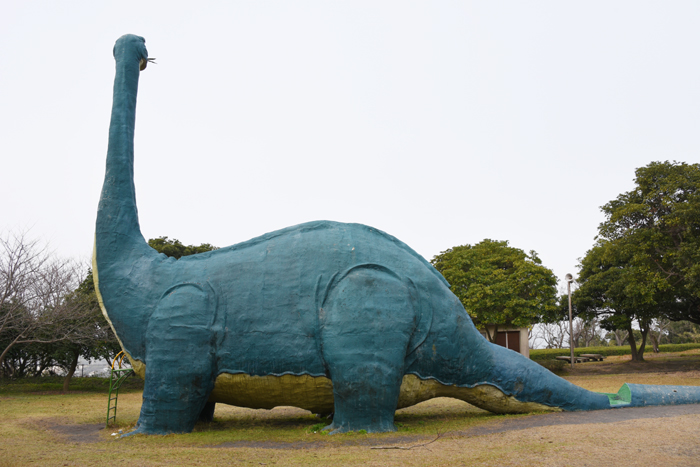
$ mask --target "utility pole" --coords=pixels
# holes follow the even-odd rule
[[[573,330],[572,309],[571,288],[571,284],[573,281],[573,276],[570,274],[566,274],[565,279],[567,282],[568,298],[569,310],[570,332],[570,339],[571,365],[572,371],[574,368],[574,363],[575,359],[574,354],[574,341]]]

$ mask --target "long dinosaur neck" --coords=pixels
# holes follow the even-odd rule
[[[109,262],[121,259],[126,260],[131,253],[146,251],[147,245],[141,233],[138,218],[133,175],[134,171],[134,140],[135,116],[139,74],[139,57],[135,49],[123,48],[115,48],[116,68],[113,95],[113,104],[111,117],[105,179],[98,210],[96,230],[96,253],[99,259],[104,259]]]
[[[152,306],[159,292],[155,286],[145,287],[144,282],[151,284],[158,281],[156,267],[158,253],[149,247],[141,233],[138,218],[133,175],[135,114],[140,60],[147,58],[143,38],[127,34],[117,41],[114,51],[116,66],[105,178],[97,215],[93,268],[96,290],[104,315],[110,323],[124,350],[137,359],[144,359],[144,334],[146,314],[144,310]]]

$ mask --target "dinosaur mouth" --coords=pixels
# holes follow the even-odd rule
[[[152,63],[156,64],[155,60],[157,60],[154,58],[141,58],[140,61],[140,71],[142,71],[146,68],[148,63]]]

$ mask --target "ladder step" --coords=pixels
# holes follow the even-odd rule
[[[135,373],[132,368],[121,368],[121,360],[119,360],[119,368],[114,368],[119,356],[123,354],[121,351],[113,360],[109,383],[110,383],[108,399],[108,406],[106,424],[108,427],[112,419],[116,424],[117,402],[119,388],[125,379]],[[113,400],[115,404],[111,404]]]

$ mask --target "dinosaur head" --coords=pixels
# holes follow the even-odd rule
[[[142,37],[130,34],[126,34],[118,39],[114,46],[113,53],[115,60],[138,60],[140,70],[144,70],[149,62],[153,62],[154,59],[149,59],[147,50],[145,46],[145,39]]]

